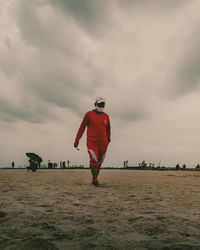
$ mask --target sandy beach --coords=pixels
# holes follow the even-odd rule
[[[101,184],[98,188],[90,184],[91,178],[89,170],[40,170],[34,173],[23,170],[0,170],[0,249],[18,249],[22,250],[43,249],[138,249],[200,249],[200,172],[168,171],[142,171],[120,170],[102,170],[99,179]]]

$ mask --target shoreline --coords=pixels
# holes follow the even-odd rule
[[[129,167],[123,168],[125,167],[120,168],[108,167],[102,167],[101,170],[132,170],[141,171],[139,170],[146,171],[179,171],[183,172],[184,171],[200,171],[200,169],[193,168],[179,169],[178,170],[174,168],[149,168]],[[42,170],[87,170],[91,168],[87,167],[68,167],[66,168],[38,168],[37,171]],[[16,168],[6,167],[2,167],[4,168],[0,168],[0,170],[27,170],[27,168],[26,167]]]

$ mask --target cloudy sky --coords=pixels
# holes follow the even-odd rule
[[[57,0],[0,0],[1,5],[0,12],[0,129],[1,136],[0,145],[0,166],[8,166],[13,159],[17,165],[22,165],[28,162],[24,152],[37,152],[43,157],[45,163],[49,160],[55,161],[70,160],[71,164],[81,164],[88,165],[88,156],[85,144],[85,134],[80,143],[80,151],[76,151],[73,147],[74,139],[84,114],[93,108],[94,99],[98,96],[103,96],[107,99],[106,111],[110,116],[112,131],[112,136],[104,166],[122,166],[124,160],[128,160],[130,165],[134,165],[143,160],[157,164],[161,159],[161,165],[172,165],[185,163],[190,167],[200,162],[200,139],[199,135],[200,119],[199,109],[200,105],[200,19],[199,14],[200,2],[195,0]]]

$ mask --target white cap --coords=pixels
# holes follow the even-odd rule
[[[97,97],[95,102],[97,103],[101,103],[104,102],[105,104],[106,100],[102,97]]]

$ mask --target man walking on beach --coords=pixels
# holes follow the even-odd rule
[[[90,166],[93,179],[92,180],[92,184],[96,186],[98,186],[98,175],[102,164],[105,158],[106,153],[108,145],[110,141],[110,122],[108,114],[104,112],[103,112],[105,105],[105,99],[101,97],[98,97],[95,102],[94,105],[95,105],[95,109],[87,112],[84,117],[76,136],[75,142],[74,143],[74,147],[77,148],[79,144],[79,140],[80,140],[85,130],[85,129],[87,125],[87,146],[90,159]]]

